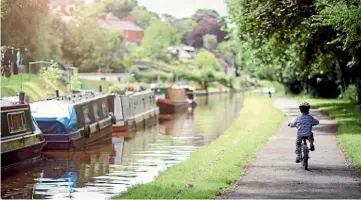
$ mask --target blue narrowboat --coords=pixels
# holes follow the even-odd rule
[[[81,149],[99,142],[102,140],[111,138],[112,124],[115,123],[115,116],[109,111],[108,100],[108,95],[84,94],[78,95],[74,94],[66,97],[60,97],[52,99],[43,100],[31,103],[31,111],[42,132],[47,143],[44,148],[44,150],[64,150]]]

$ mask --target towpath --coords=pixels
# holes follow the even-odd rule
[[[314,127],[315,145],[316,150],[310,153],[309,168],[309,172],[303,169],[301,163],[295,163],[295,145],[296,129],[292,129],[287,126],[288,122],[299,114],[298,104],[295,100],[288,98],[278,98],[275,102],[275,106],[284,112],[289,118],[280,127],[276,134],[272,137],[260,151],[253,162],[247,168],[237,184],[235,190],[230,194],[229,199],[253,198],[301,198],[324,199],[361,199],[361,180],[359,174],[346,162],[345,158],[336,138],[337,130],[336,122],[324,114],[315,111],[310,112],[320,120],[320,125]]]

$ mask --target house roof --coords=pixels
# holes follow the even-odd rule
[[[99,18],[98,23],[101,28],[110,29],[121,30],[138,31],[142,31],[144,30],[132,22],[128,21],[123,21],[116,19],[110,19],[104,20],[100,19]]]

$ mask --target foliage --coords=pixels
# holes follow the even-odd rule
[[[81,81],[79,80],[78,73],[78,69],[74,67],[72,69],[72,73],[69,85],[70,89],[71,90],[80,89],[81,85]]]
[[[181,39],[182,43],[186,43],[188,35],[196,26],[197,25],[196,21],[191,18],[186,18],[178,19],[168,14],[164,14],[163,16],[163,20],[170,25],[176,28],[177,32],[177,33]]]
[[[334,83],[339,85],[344,89],[350,84],[354,82],[357,77],[361,76],[361,52],[360,25],[359,21],[361,14],[360,1],[338,1],[330,0],[308,1],[283,1],[265,0],[247,1],[229,0],[228,4],[230,9],[230,19],[236,26],[234,33],[241,42],[242,60],[242,69],[261,78],[266,78],[288,84],[293,81],[301,81],[307,91],[312,86],[320,95],[319,85],[324,83],[320,82],[310,85],[313,80],[319,77],[332,77]]]
[[[212,50],[216,49],[218,43],[217,41],[217,37],[214,35],[207,34],[203,36],[203,40],[204,48],[206,48],[208,50]]]
[[[1,30],[1,41],[2,45],[5,45],[17,47],[23,46],[29,49],[27,55],[30,56],[31,60],[40,60],[49,59],[54,55],[60,55],[60,45],[61,41],[58,35],[58,28],[56,25],[59,20],[48,13],[47,0],[2,0],[1,24],[3,28]]]
[[[63,56],[68,60],[73,62],[74,66],[80,68],[82,72],[91,70],[95,70],[99,68],[106,69],[114,69],[120,67],[121,63],[121,58],[113,55],[118,51],[122,41],[122,37],[120,32],[115,30],[102,29],[96,24],[96,20],[93,18],[82,17],[90,14],[88,10],[83,12],[79,12],[77,16],[69,22],[62,47],[63,51]]]
[[[131,16],[135,18],[135,23],[141,27],[143,28],[147,28],[151,23],[152,21],[156,21],[160,20],[158,14],[155,13],[147,10],[144,6],[138,6],[134,8],[131,13]]]
[[[108,12],[111,13],[120,19],[124,18],[125,17],[130,13],[132,12],[132,11],[138,4],[136,0],[109,0],[108,4],[107,4],[105,9],[107,13]]]
[[[166,23],[159,21],[153,21],[149,27],[145,30],[145,35],[141,45],[141,56],[149,58],[153,60],[164,59],[167,55],[167,49],[169,46],[178,44],[180,41],[180,39],[177,33],[175,28]]]
[[[60,79],[59,70],[58,64],[52,61],[51,60],[51,65],[48,67],[43,67],[40,71],[40,77],[44,80],[53,83],[58,83]],[[45,85],[46,90],[49,90],[50,88],[50,86],[49,85]]]
[[[200,9],[196,10],[195,14],[192,16],[195,21],[198,21],[204,17],[220,18],[220,17],[219,13],[215,10],[211,9]]]
[[[350,85],[343,94],[343,98],[355,103],[356,102],[358,101],[357,96],[357,90],[355,85]]]
[[[220,67],[217,58],[210,52],[202,50],[196,57],[194,63],[199,69],[206,69],[218,71],[220,70]]]
[[[199,48],[204,47],[203,40],[203,36],[207,34],[217,35],[217,42],[221,42],[226,39],[224,38],[227,36],[227,32],[226,32],[221,29],[222,27],[222,22],[220,22],[217,18],[211,17],[204,17],[198,21],[196,26],[194,30],[193,31],[189,33],[187,40],[188,44],[197,48]]]

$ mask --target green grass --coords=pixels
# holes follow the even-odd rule
[[[348,156],[353,162],[356,168],[361,171],[361,116],[361,111],[357,108],[355,104],[347,100],[335,99],[316,99],[305,96],[298,96],[297,99],[301,101],[306,101],[310,102],[311,106],[320,110],[327,113],[337,121],[338,125],[338,138],[341,144],[345,150]]]
[[[101,85],[104,92],[108,92],[110,87],[116,84],[116,83],[100,80],[89,80],[81,79],[80,81],[84,84],[85,88],[86,89],[98,91],[99,90],[99,86]]]
[[[51,83],[42,79],[42,78],[37,75],[33,74],[25,74],[21,75],[13,75],[9,78],[1,77],[1,96],[3,97],[12,96],[16,96],[21,90],[21,86],[22,84],[22,89],[25,93],[32,100],[36,100],[55,96],[55,90],[59,89],[60,93],[62,94],[66,93],[66,88],[59,83],[55,84],[56,83]],[[47,88],[43,86],[47,86]]]
[[[272,107],[273,100],[264,97],[248,95],[245,100],[244,106],[234,124],[221,136],[210,144],[203,147],[191,155],[190,159],[169,169],[155,180],[151,183],[137,186],[121,196],[116,198],[137,199],[153,199],[194,198],[199,199],[214,198],[225,194],[231,191],[233,186],[242,174],[244,168],[254,157],[259,150],[274,133],[280,124],[285,118],[283,114],[278,110]]]
[[[274,88],[275,90],[275,95],[280,96],[284,96],[285,94],[285,87],[280,83],[276,81],[261,80],[257,82],[259,83],[261,87],[268,88]]]

